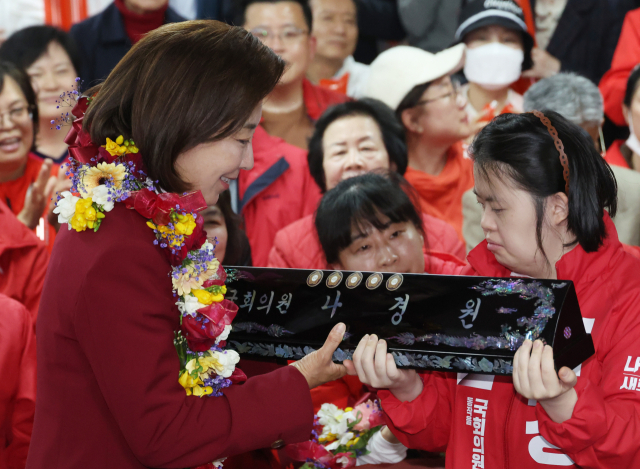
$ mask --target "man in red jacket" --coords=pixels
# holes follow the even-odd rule
[[[631,71],[640,61],[640,8],[627,13],[623,25],[622,30],[612,61],[611,67],[602,78],[599,86],[603,96],[606,115],[618,126],[627,126],[623,113],[622,107],[627,81]]]
[[[313,213],[320,198],[320,191],[310,175],[306,159],[306,151],[308,140],[313,131],[314,123],[328,107],[347,100],[346,96],[313,85],[304,77],[315,52],[315,39],[310,35],[311,23],[311,12],[306,0],[251,0],[245,7],[242,20],[244,27],[270,47],[287,62],[288,67],[280,82],[265,100],[263,107],[263,119],[253,138],[253,144],[255,167],[250,171],[241,173],[239,180],[239,210],[245,220],[245,230],[251,244],[253,264],[257,266],[265,266],[277,231],[304,216]]]

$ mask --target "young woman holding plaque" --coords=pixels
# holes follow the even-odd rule
[[[555,372],[552,347],[526,339],[513,357],[513,377],[482,377],[447,373],[398,370],[384,340],[372,335],[363,337],[348,368],[351,373],[357,373],[361,381],[378,388],[387,423],[399,440],[409,447],[447,452],[447,468],[496,467],[542,468],[550,465],[601,468],[638,467],[640,459],[637,449],[640,400],[636,378],[640,360],[640,315],[636,312],[640,299],[640,262],[624,251],[610,217],[616,214],[616,182],[608,165],[595,149],[588,134],[553,111],[498,116],[477,135],[472,147],[477,198],[483,209],[482,225],[486,240],[468,254],[469,266],[459,273],[495,277],[523,276],[573,281],[587,332],[591,333],[597,353],[573,371],[565,367]]]
[[[28,469],[80,467],[138,469],[145,467],[219,467],[221,458],[254,449],[307,440],[314,423],[309,389],[344,375],[344,367],[330,360],[344,333],[344,324],[335,325],[325,346],[292,365],[248,380],[235,366],[238,356],[224,346],[237,306],[224,298],[224,275],[206,240],[200,210],[215,204],[239,171],[253,167],[252,136],[261,119],[261,102],[280,79],[285,63],[246,30],[213,21],[195,21],[167,25],[149,33],[128,52],[102,85],[89,91],[72,110],[77,118],[70,132],[74,193],[64,192],[56,207],[60,221],[71,228],[63,228],[54,248],[44,288],[37,325],[38,381],[37,409],[27,465]]]

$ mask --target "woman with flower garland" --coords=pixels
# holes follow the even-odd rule
[[[587,332],[592,333],[596,354],[575,369],[554,370],[553,349],[539,340],[525,340],[513,357],[513,377],[501,377],[429,372],[419,375],[414,371],[398,370],[384,340],[372,335],[362,339],[348,368],[365,383],[384,389],[379,392],[387,423],[394,433],[407,447],[446,452],[446,468],[513,467],[528,469],[556,466],[591,468],[627,468],[640,466],[637,442],[640,437],[640,394],[636,376],[640,363],[640,314],[640,261],[624,251],[610,217],[616,214],[616,182],[609,167],[594,147],[588,134],[556,113],[535,111],[526,114],[498,116],[478,134],[473,144],[475,191],[483,210],[482,225],[486,240],[468,254],[469,267],[459,273],[493,277],[523,276],[573,280]]]
[[[134,46],[103,83],[79,100],[72,113],[76,117],[68,137],[73,188],[60,195],[55,213],[70,229],[62,231],[55,246],[45,284],[38,323],[38,402],[27,468],[117,468],[221,466],[221,458],[254,449],[306,440],[312,428],[313,414],[309,389],[344,375],[345,368],[330,361],[345,332],[344,324],[337,324],[323,347],[292,365],[248,380],[235,366],[240,357],[224,345],[238,307],[224,298],[226,277],[205,234],[200,210],[213,204],[241,170],[253,167],[251,137],[261,118],[261,101],[279,81],[285,63],[246,30],[212,21],[195,21],[164,26],[148,34]]]

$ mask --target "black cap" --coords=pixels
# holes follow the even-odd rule
[[[511,29],[518,31],[522,34],[524,47],[524,59],[522,67],[523,72],[533,66],[531,55],[531,51],[533,47],[534,41],[528,30],[526,25],[522,8],[511,0],[474,0],[467,4],[460,13],[459,24],[455,34],[455,42],[462,42],[466,34],[477,29],[487,26],[496,25]]]

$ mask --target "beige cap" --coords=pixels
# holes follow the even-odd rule
[[[415,86],[429,82],[460,70],[464,63],[465,44],[459,44],[436,54],[433,54],[418,48],[409,46],[399,46],[393,47],[382,53],[371,63],[368,81],[364,96],[380,100],[395,110],[405,97]]]

